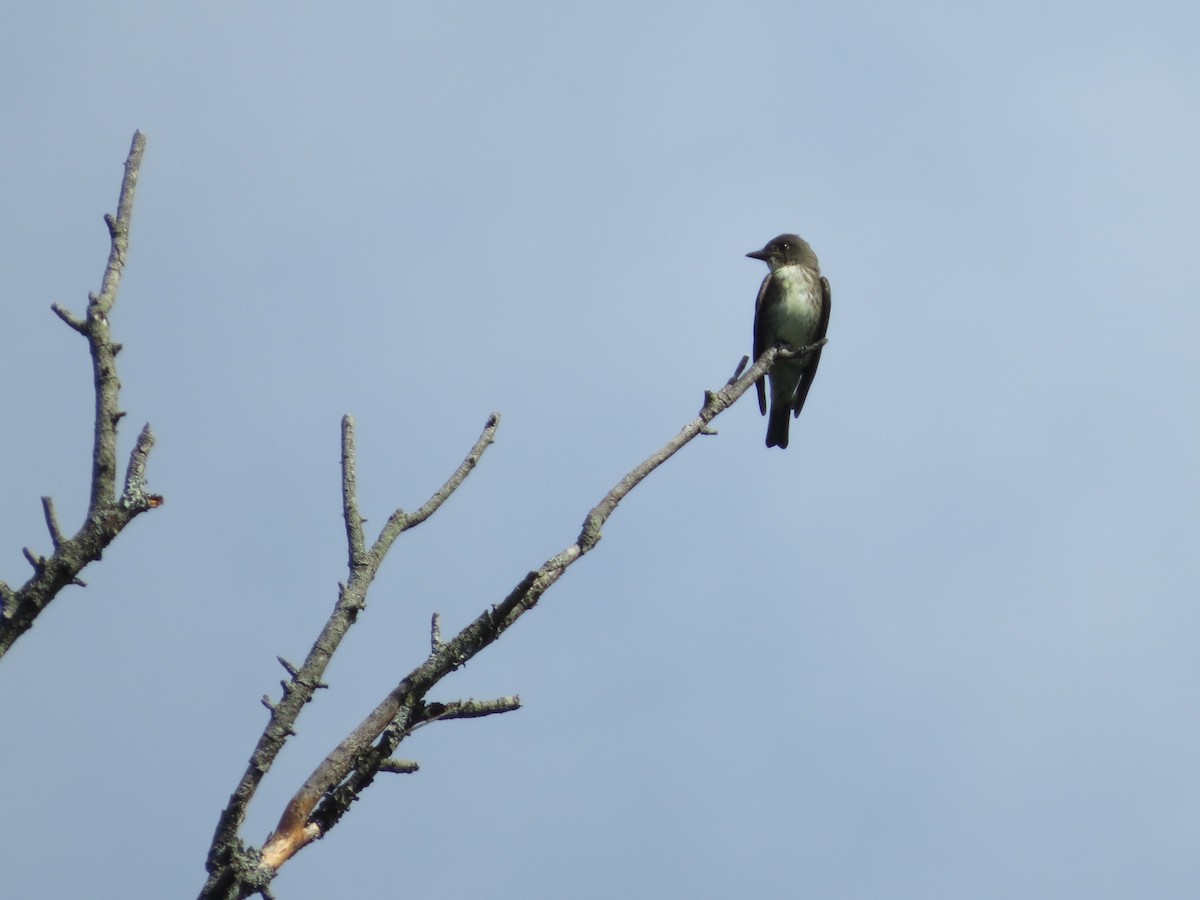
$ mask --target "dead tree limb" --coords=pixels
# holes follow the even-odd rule
[[[14,590],[0,581],[0,658],[4,655],[66,585],[84,585],[78,575],[90,562],[97,560],[122,530],[139,514],[162,504],[163,497],[146,492],[145,465],[155,438],[147,425],[141,430],[127,464],[122,491],[117,495],[117,427],[124,414],[118,407],[120,385],[115,360],[122,346],[111,338],[109,316],[115,304],[126,260],[134,198],[146,137],[136,131],[126,162],[116,214],[104,216],[111,240],[110,253],[98,294],[89,294],[86,314],[81,320],[56,303],[50,307],[59,318],[88,341],[92,360],[95,400],[95,415],[90,498],[84,523],[73,537],[64,536],[50,497],[41,498],[52,547],[51,555],[43,556],[26,547],[23,553],[35,571],[26,583]]]
[[[396,536],[429,516],[462,481],[494,437],[500,416],[493,413],[475,446],[446,485],[416,513],[394,512],[370,550],[366,547],[357,506],[352,420],[343,419],[343,511],[347,534],[350,580],[341,587],[334,612],[301,668],[281,660],[291,677],[283,683],[283,696],[277,704],[263,698],[272,715],[242,780],[220,820],[208,858],[209,878],[200,896],[203,900],[241,900],[256,893],[269,897],[269,884],[283,864],[305,846],[326,835],[379,773],[412,773],[418,764],[392,757],[399,743],[416,729],[436,721],[485,716],[519,709],[519,697],[503,697],[492,700],[426,701],[429,690],[492,643],[534,606],[567,569],[600,542],[604,525],[623,499],[647,476],[698,435],[712,433],[710,422],[739,399],[778,359],[814,350],[816,345],[795,351],[771,347],[747,370],[745,357],[722,389],[705,393],[701,412],[660,449],[627,473],[589,512],[574,542],[526,575],[503,600],[487,609],[448,642],[442,640],[439,616],[433,615],[429,657],[399,682],[370,715],[325,758],[287,804],[272,835],[261,848],[247,847],[237,835],[245,810],[263,776],[292,730],[296,715],[313,694],[330,654],[364,605],[366,589]]]

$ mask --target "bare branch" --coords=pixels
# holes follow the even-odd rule
[[[726,386],[732,385],[738,378],[744,370],[750,359],[748,355],[743,355],[734,372],[730,379],[726,382]]]
[[[380,772],[403,774],[411,774],[419,771],[420,766],[416,761],[395,759],[389,759],[380,764]]]
[[[22,547],[22,554],[34,569],[36,573],[40,575],[45,569],[46,559],[36,554],[28,547]]]
[[[362,527],[364,520],[359,513],[357,501],[356,469],[354,435],[354,419],[347,414],[342,420],[342,471],[343,515],[347,533],[348,551],[348,568],[352,572],[365,563],[366,552],[364,535]]]
[[[743,374],[734,376],[721,391],[709,392],[701,412],[657,452],[630,471],[590,511],[576,540],[533,572],[528,573],[503,601],[486,611],[448,643],[441,642],[440,627],[431,637],[432,652],[428,660],[408,675],[359,726],[330,753],[291,800],[262,852],[262,866],[275,870],[300,849],[323,835],[338,821],[407,735],[424,723],[443,718],[423,702],[428,691],[443,677],[460,667],[493,642],[535,604],[574,562],[591,550],[601,538],[601,528],[623,498],[651,472],[707,428],[709,422],[735,402],[772,366],[782,349],[770,348]],[[373,556],[385,539],[395,539],[389,529],[394,525],[398,534],[413,516],[394,514],[372,552]],[[456,707],[459,718],[483,707]]]
[[[443,704],[439,703],[431,703],[426,705],[426,717],[421,724],[428,724],[435,721],[444,721],[454,719],[478,718],[518,710],[522,707],[519,696],[513,695],[485,701],[471,699]]]
[[[324,686],[322,678],[330,658],[365,605],[366,593],[395,537],[431,516],[463,482],[493,441],[501,417],[493,412],[467,456],[443,486],[415,514],[394,513],[370,552],[356,550],[361,546],[361,518],[357,510],[353,421],[348,415],[342,422],[342,458],[343,508],[348,539],[349,580],[340,589],[333,611],[302,665],[285,685],[284,696],[275,704],[263,699],[272,713],[239,784],[219,820],[206,864],[210,875],[201,897],[248,896],[255,891],[238,895],[235,887],[248,885],[263,874],[237,836],[248,805],[262,779],[293,730],[297,717],[316,689]],[[244,876],[251,881],[237,881]]]
[[[149,509],[161,506],[164,501],[161,495],[147,494],[145,490],[145,469],[149,453],[156,441],[148,425],[143,426],[136,440],[127,465],[124,487],[122,493],[121,504],[127,507],[145,504]]]
[[[135,132],[130,152],[125,165],[125,172],[119,197],[116,217],[106,213],[105,219],[111,238],[110,256],[102,282],[100,294],[91,301],[96,313],[102,315],[107,314],[115,303],[120,280],[125,265],[128,249],[128,238],[138,177],[145,146],[145,137],[141,132]],[[89,308],[89,316],[94,311]]]
[[[491,644],[529,610],[574,562],[594,548],[601,538],[603,526],[621,501],[647,476],[697,435],[711,433],[708,423],[738,400],[779,359],[793,353],[773,346],[743,373],[748,360],[744,357],[722,390],[706,392],[703,409],[674,438],[624,476],[589,512],[575,541],[524,577],[502,601],[481,614],[449,642],[442,641],[439,615],[431,617],[430,656],[399,683],[365,720],[327,756],[288,803],[276,827],[261,851],[244,847],[237,835],[245,805],[279,747],[264,755],[264,739],[286,719],[279,712],[301,693],[299,681],[312,671],[322,671],[332,647],[325,648],[329,624],[281,702],[272,707],[272,718],[247,773],[221,820],[208,861],[209,879],[201,898],[243,898],[262,889],[284,863],[305,846],[327,834],[379,772],[416,771],[417,764],[392,757],[398,744],[416,729],[432,722],[455,718],[473,718],[516,710],[521,704],[516,696],[487,701],[424,702],[430,688]],[[395,538],[433,513],[463,480],[491,441],[499,416],[492,415],[476,447],[442,489],[415,513],[393,512],[365,560],[356,570],[353,531],[357,516],[353,470],[352,421],[343,421],[343,496],[350,545],[351,579],[341,589],[331,624],[344,604],[356,614],[365,602],[366,589]],[[319,667],[309,666],[318,650],[324,657]]]
[[[48,496],[41,497],[44,514],[48,529],[50,533],[53,547],[56,551],[60,548],[64,541],[60,527],[58,523],[52,499]]]
[[[397,537],[408,529],[420,524],[436,511],[461,484],[474,468],[485,450],[493,441],[500,419],[500,413],[494,412],[488,419],[481,437],[457,469],[440,489],[421,507],[414,513],[407,514],[398,508],[388,519],[370,552],[377,567]]]
[[[431,649],[431,654],[435,654],[441,650],[444,645],[441,636],[441,624],[440,615],[436,612],[431,615],[431,633],[430,637]]]
[[[127,470],[125,490],[119,502],[115,496],[117,427],[123,415],[118,406],[120,384],[114,361],[121,346],[112,340],[108,318],[116,299],[128,251],[128,241],[135,191],[146,139],[139,131],[134,136],[125,166],[116,215],[104,217],[112,243],[99,294],[90,294],[86,317],[80,321],[55,302],[50,308],[66,324],[87,339],[92,357],[95,412],[91,486],[87,514],[81,529],[69,539],[62,532],[49,497],[42,500],[54,552],[47,558],[26,550],[26,555],[36,572],[19,590],[5,592],[4,617],[0,620],[0,657],[30,628],[39,614],[66,585],[82,585],[79,574],[86,565],[97,559],[127,525],[140,513],[162,504],[162,497],[144,492],[146,458],[154,439],[147,425],[139,435]]]
[[[71,328],[81,334],[86,334],[86,324],[85,322],[75,318],[66,310],[57,303],[52,303],[51,308],[54,313]]]

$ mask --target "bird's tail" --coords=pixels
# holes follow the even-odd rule
[[[777,446],[784,450],[788,445],[790,417],[791,410],[788,404],[780,402],[773,397],[766,436],[766,447]]]

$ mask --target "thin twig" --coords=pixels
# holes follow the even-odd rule
[[[442,648],[443,644],[441,633],[441,623],[440,614],[435,612],[431,617],[431,632],[430,637],[431,653],[436,653]]]
[[[342,473],[343,517],[347,534],[348,556],[348,568],[352,572],[365,563],[366,550],[362,525],[364,521],[358,510],[354,434],[354,419],[347,414],[342,421]]]
[[[36,554],[28,547],[22,547],[22,554],[33,568],[38,575],[45,571],[46,559]]]
[[[65,541],[59,525],[55,511],[53,501],[48,495],[41,498],[44,515],[48,529],[50,533],[53,548],[57,551]]]
[[[521,709],[521,702],[518,696],[513,695],[486,701],[472,700],[456,701],[444,704],[431,703],[427,705],[427,717],[422,724],[457,719],[477,718],[514,711]]]
[[[378,565],[393,543],[403,532],[422,523],[445,502],[476,466],[483,452],[492,441],[500,420],[500,413],[493,413],[486,424],[484,433],[476,445],[446,482],[430,498],[426,503],[413,513],[405,513],[399,509],[392,513],[370,551]]]
[[[418,772],[420,767],[416,761],[394,759],[384,760],[380,767],[381,772],[400,774],[412,774]]]
[[[72,329],[82,334],[86,334],[86,322],[77,319],[57,303],[52,303],[51,308],[54,313]]]

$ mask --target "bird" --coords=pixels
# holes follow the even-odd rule
[[[761,284],[756,300],[753,339],[754,356],[756,360],[769,348],[778,345],[795,351],[825,339],[830,315],[831,293],[828,280],[821,275],[817,257],[808,242],[794,234],[780,234],[761,249],[745,255],[766,262],[771,270]],[[798,418],[816,374],[822,347],[792,358],[778,359],[765,379],[770,385],[770,411],[765,446],[786,449],[789,441],[789,414]],[[760,413],[767,414],[767,386],[761,377],[756,383]]]

